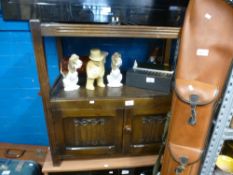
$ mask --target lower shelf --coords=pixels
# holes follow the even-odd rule
[[[103,170],[116,169],[127,168],[144,167],[154,165],[154,164],[158,157],[157,155],[139,156],[131,157],[127,157],[107,158],[97,159],[73,160],[69,160],[61,161],[61,164],[58,166],[53,166],[53,165],[50,152],[48,150],[48,152],[42,171],[44,174],[60,172],[67,172],[82,171]]]

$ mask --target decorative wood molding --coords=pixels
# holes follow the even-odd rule
[[[179,32],[180,32],[180,28],[176,27],[164,27],[146,26],[124,25],[101,25],[79,24],[74,24],[52,23],[42,23],[41,26],[42,35],[44,36],[48,36],[73,37],[105,37],[138,38],[160,38],[173,39],[178,38]]]
[[[105,124],[105,119],[101,118],[99,119],[75,119],[73,120],[76,127],[77,126],[81,126],[94,125],[101,125]]]
[[[138,156],[126,157],[103,158],[99,159],[90,159],[70,160],[63,160],[60,165],[61,166],[53,166],[51,158],[50,151],[47,155],[47,157],[43,167],[42,172],[45,174],[60,172],[64,172],[85,171],[99,170],[106,169],[104,170],[113,169],[121,169],[122,167],[127,168],[141,167],[152,166],[156,161],[158,157],[157,155]]]
[[[167,119],[165,117],[161,116],[147,116],[142,118],[142,123],[145,124],[151,123],[154,122],[163,122]]]

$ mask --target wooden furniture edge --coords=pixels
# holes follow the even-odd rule
[[[55,142],[56,144],[54,129],[52,116],[50,102],[50,87],[48,75],[48,71],[46,62],[46,58],[44,44],[43,37],[41,34],[41,29],[40,24],[41,24],[39,20],[30,20],[30,27],[32,35],[32,38],[34,49],[36,63],[39,81],[40,83],[40,90],[42,98],[44,111],[45,115],[46,123],[49,136],[49,140],[52,151],[52,154],[56,155],[55,154],[56,148]],[[54,163],[59,163],[59,161],[55,155],[54,157],[53,155],[53,159]]]
[[[50,151],[48,151],[42,170],[44,174],[60,172],[68,172],[81,171],[102,170],[106,170],[123,168],[127,168],[142,167],[151,166],[154,164],[158,157],[157,155],[140,156],[128,157],[123,157],[107,158],[89,159],[69,160],[62,160],[59,166],[53,166],[53,163],[52,163]]]
[[[0,142],[0,157],[3,158],[8,159],[27,160],[31,160],[40,164],[41,165],[43,165],[46,157],[47,156],[48,146],[37,145],[21,144],[16,144],[10,143]]]
[[[146,26],[124,25],[99,25],[75,24],[53,23],[41,23],[41,34],[44,36],[51,36],[70,37],[74,36],[83,37],[110,37],[131,38],[155,38],[174,39],[178,38],[179,33],[181,28],[177,27],[169,27]]]
[[[44,106],[44,110],[46,117],[46,121],[50,140],[51,152],[52,150],[54,165],[60,162],[59,158],[55,153],[59,151],[55,143],[56,143],[52,116],[51,112],[50,93],[50,88],[48,76],[48,72],[46,64],[45,52],[43,42],[43,37],[47,36],[62,37],[73,37],[77,36],[82,37],[109,37],[132,38],[154,38],[173,39],[177,39],[181,28],[171,27],[163,27],[141,26],[134,26],[112,25],[83,25],[73,24],[51,23],[42,23],[38,20],[30,20],[30,24],[34,46],[35,55],[37,64],[38,74],[40,83],[42,98]],[[115,169],[125,167],[127,168],[153,165],[158,156],[154,155],[152,156],[126,157],[115,158],[109,159],[93,159],[94,162],[91,164],[96,164],[97,167],[86,167],[86,170],[98,170],[98,168],[103,169]],[[77,161],[62,161],[61,165],[54,167],[50,155],[50,160],[48,166],[50,162],[53,168],[50,172],[59,172],[59,167],[65,167],[66,164],[71,165],[66,168],[65,171],[84,171],[85,166],[81,166],[80,170],[74,169],[76,170],[70,170],[73,162],[74,167],[77,166]],[[86,162],[83,160],[79,160],[78,164],[82,165],[81,162],[84,164],[90,163],[90,160],[85,160],[89,162]],[[43,168],[43,172],[47,173],[46,168],[47,163],[46,161]],[[58,42],[57,48],[59,49],[61,43]],[[109,163],[103,165],[104,160]],[[110,167],[111,159],[113,164]],[[107,167],[103,167],[104,165],[108,165]],[[136,160],[139,159],[140,161]]]

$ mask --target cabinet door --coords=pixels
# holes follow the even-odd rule
[[[57,138],[57,144],[60,151],[59,151],[62,158],[71,158],[92,157],[104,155],[105,156],[119,153],[122,149],[122,136],[123,114],[123,110],[109,109],[105,111],[91,110],[84,111],[86,110],[80,110],[83,112],[74,112],[70,110],[66,111],[55,111],[54,114],[55,130],[55,134]]]
[[[124,126],[123,133],[124,131],[123,138],[124,136],[123,143],[123,149],[124,153],[134,155],[149,154],[153,154],[158,153],[160,147],[162,142],[162,135],[166,119],[166,114],[169,109],[169,101],[163,101],[161,98],[161,101],[155,101],[152,99],[145,99],[140,101],[135,101],[135,106],[126,109],[124,113]]]

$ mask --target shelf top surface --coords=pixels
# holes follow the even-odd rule
[[[166,93],[150,90],[132,87],[126,86],[121,87],[117,88],[109,87],[106,86],[105,88],[96,87],[94,91],[85,89],[85,88],[86,87],[82,86],[77,90],[65,92],[62,83],[61,78],[60,78],[54,87],[51,92],[51,100],[52,102],[61,101],[85,100],[98,99],[120,99],[125,98],[123,99],[137,98],[158,97],[166,97],[170,96]]]
[[[174,39],[178,37],[180,31],[180,27],[171,27],[155,26],[151,26],[129,25],[110,25],[102,24],[104,25],[96,24],[83,24],[49,23],[41,23],[41,32],[42,36],[50,36],[71,37],[75,36],[78,37],[115,37],[136,38],[167,38]]]

